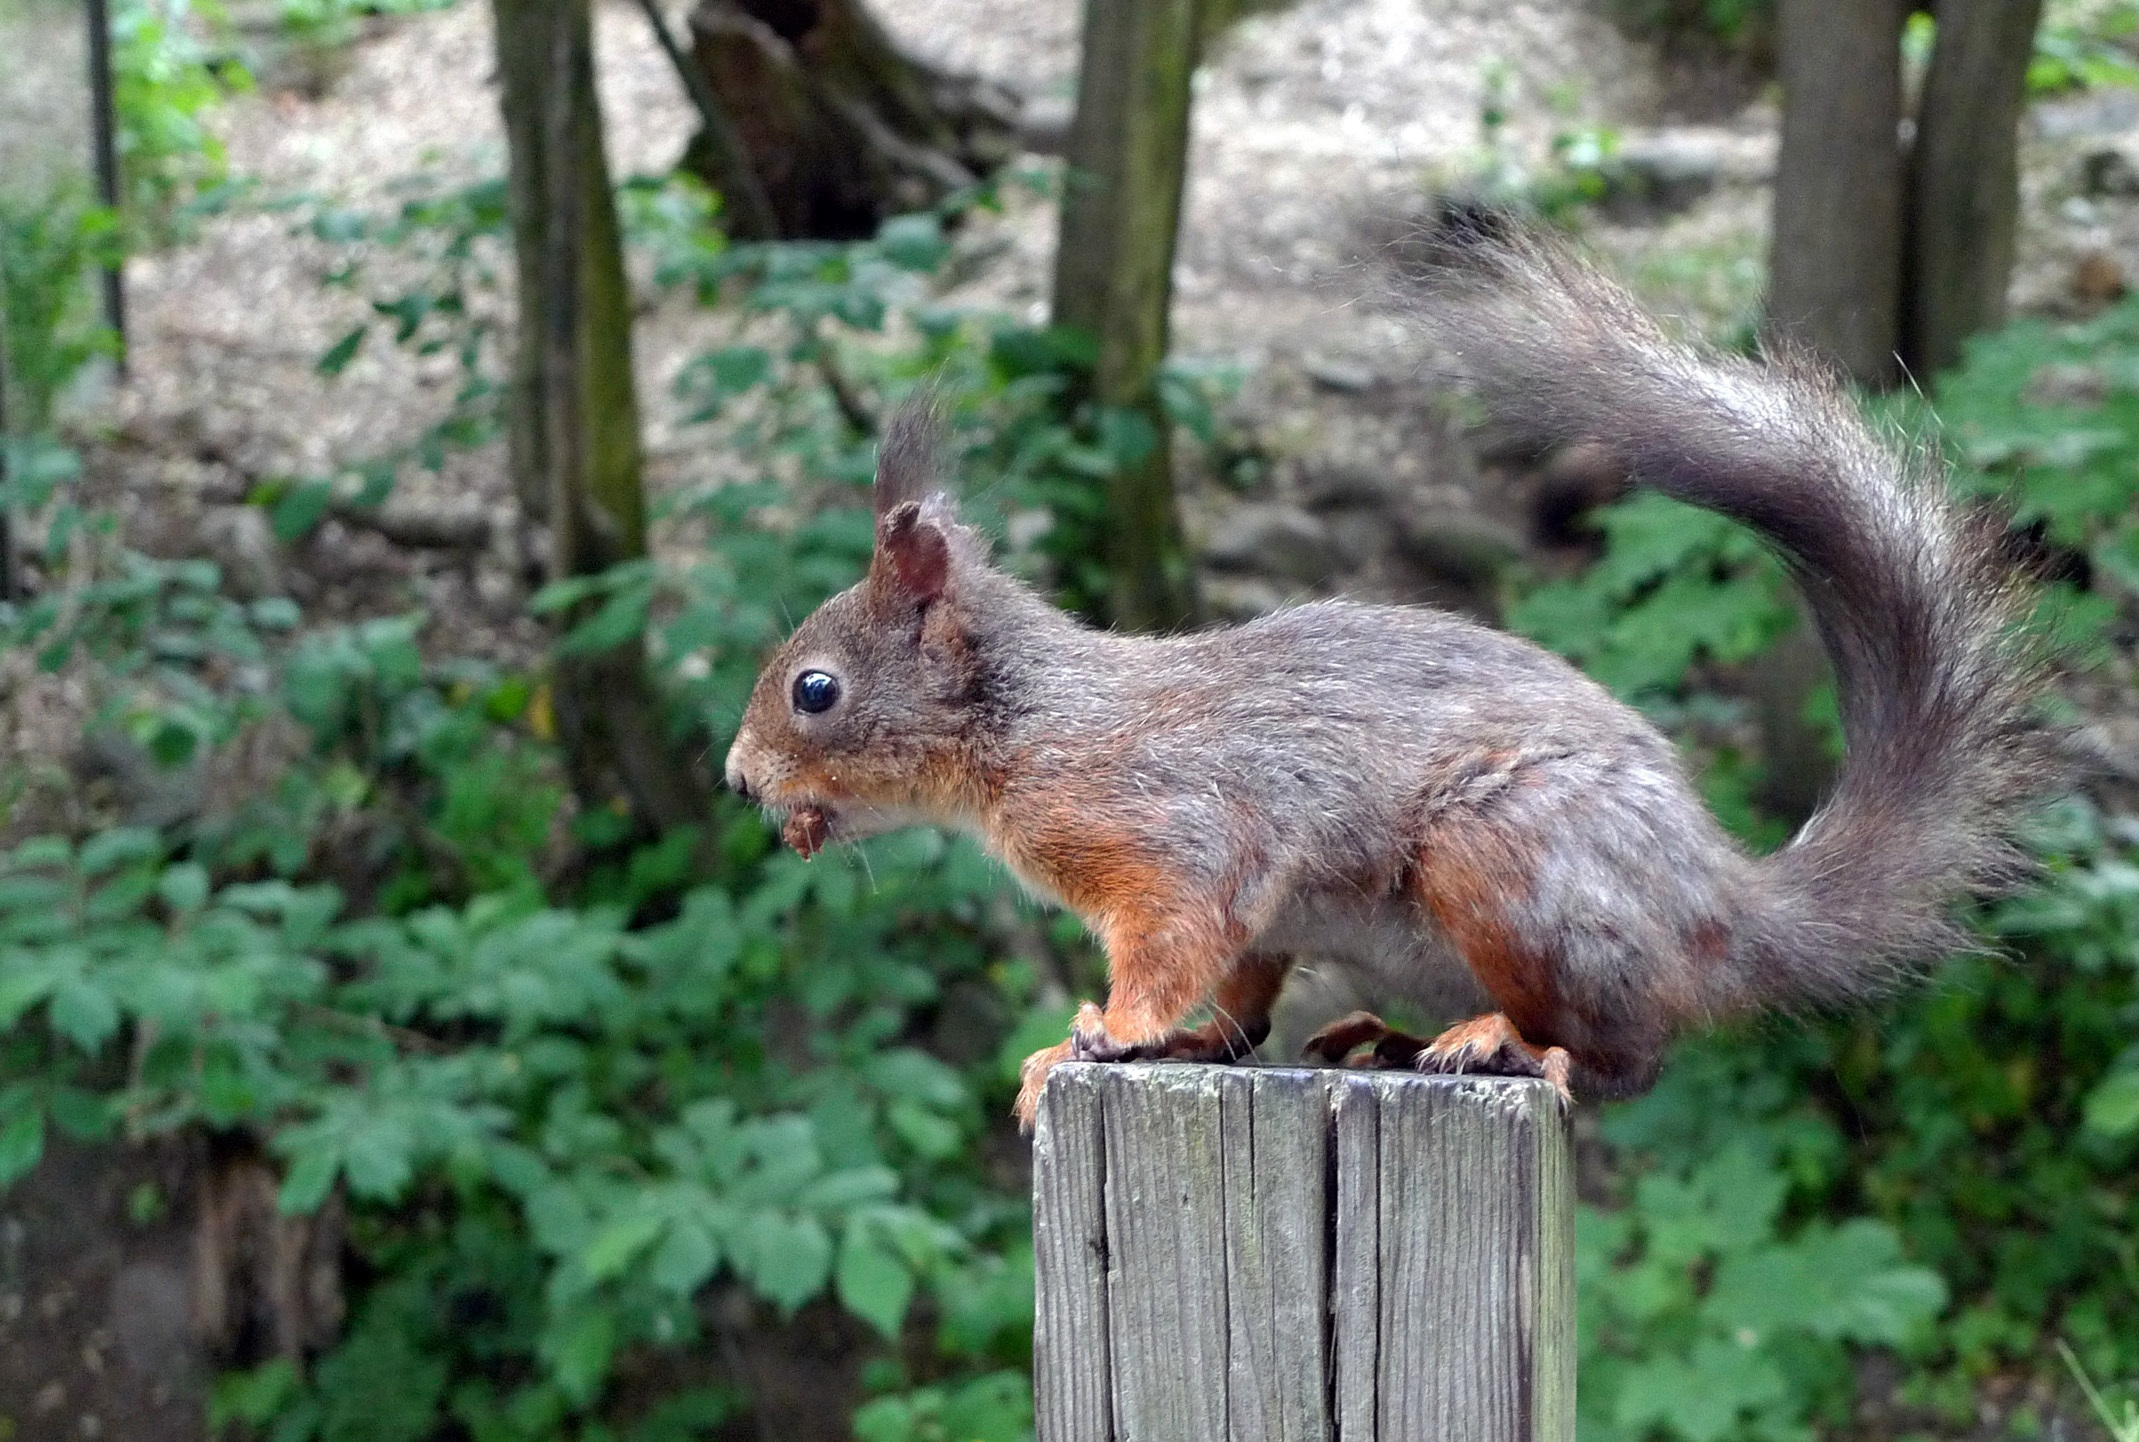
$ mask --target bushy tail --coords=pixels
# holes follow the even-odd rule
[[[2044,676],[2039,647],[2024,628],[2031,592],[2003,557],[1997,519],[1962,509],[1948,493],[1937,461],[1877,437],[1844,391],[1816,367],[1786,357],[1763,364],[1699,351],[1669,339],[1621,288],[1554,243],[1475,227],[1431,245],[1406,274],[1416,310],[1497,419],[1542,447],[1583,441],[1604,448],[1642,484],[1749,524],[1778,548],[1803,588],[1837,672],[1847,753],[1834,792],[1789,845],[1754,868],[1755,888],[1734,948],[1753,995],[1770,1003],[1814,1003],[1863,994],[1965,943],[1952,914],[1961,895],[2003,889],[2027,874],[2012,835],[2031,805],[2061,783],[2059,739],[2038,717]]]

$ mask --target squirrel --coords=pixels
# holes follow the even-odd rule
[[[1781,555],[1803,590],[1836,670],[1846,753],[1830,796],[1783,848],[1760,858],[1740,848],[1706,809],[1665,735],[1567,662],[1527,641],[1439,610],[1330,600],[1294,605],[1241,625],[1162,637],[1117,634],[1084,625],[999,568],[942,488],[936,422],[923,404],[887,423],[875,478],[875,548],[866,578],[807,617],[761,672],[725,766],[728,783],[777,817],[798,852],[920,821],[971,831],[1029,887],[1077,912],[1105,947],[1108,1004],[1083,1003],[1065,1040],[1027,1060],[1015,1114],[1029,1131],[1049,1068],[1064,1060],[1239,1060],[1266,1038],[1274,1001],[1298,952],[1355,961],[1388,979],[1467,969],[1483,1012],[1429,1040],[1404,1036],[1361,1012],[1325,1027],[1307,1046],[1321,1060],[1546,1078],[1562,1097],[1624,1098],[1651,1086],[1675,1033],[1758,1009],[1818,1007],[1873,995],[1966,942],[1954,904],[2026,879],[2015,828],[2060,782],[2058,731],[2039,716],[2048,668],[2027,624],[2033,590],[2007,558],[2001,521],[1955,502],[1934,455],[1880,438],[1826,372],[1800,358],[1741,359],[1672,341],[1623,289],[1556,241],[1478,230],[1431,246],[1410,274],[1415,315],[1495,419],[1534,447],[1597,446],[1641,484],[1748,524]]]

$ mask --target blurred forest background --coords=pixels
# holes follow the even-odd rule
[[[1689,332],[1735,348],[1784,332],[1850,372],[1883,422],[1943,449],[1964,489],[2006,499],[2067,646],[2063,699],[2102,767],[2040,830],[2046,884],[1976,918],[1987,947],[1867,1016],[1779,1020],[1685,1045],[1652,1096],[1578,1115],[1583,1442],[2139,1437],[2139,297],[2139,4],[2111,0],[1083,0],[107,0],[0,0],[0,500],[0,1440],[1012,1442],[1031,1433],[1028,1154],[1006,1118],[1016,1067],[1103,978],[1079,926],[1026,900],[963,839],[911,831],[803,863],[712,781],[761,653],[865,562],[873,431],[901,393],[932,377],[954,413],[967,503],[1019,570],[1095,620],[1150,627],[1236,618],[1331,591],[1459,607],[1562,649],[1673,731],[1736,831],[1770,845],[1811,807],[1835,747],[1822,663],[1779,573],[1742,531],[1647,496],[1585,454],[1513,453],[1427,384],[1414,338],[1373,303],[1373,269],[1449,197],[1519,206],[1572,229]],[[1363,998],[1313,976],[1285,1004],[1280,1040]],[[86,76],[108,59],[111,127],[100,134]]]

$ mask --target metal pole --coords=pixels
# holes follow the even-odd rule
[[[95,167],[100,201],[117,217],[121,204],[108,0],[87,0],[88,49]],[[121,261],[115,258],[101,270],[104,317],[117,342],[117,369],[122,380],[127,372],[125,302]]]

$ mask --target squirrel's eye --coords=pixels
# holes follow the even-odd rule
[[[796,678],[792,690],[793,704],[798,711],[810,714],[819,714],[828,710],[838,701],[841,689],[838,680],[826,672],[814,670],[804,672]]]

